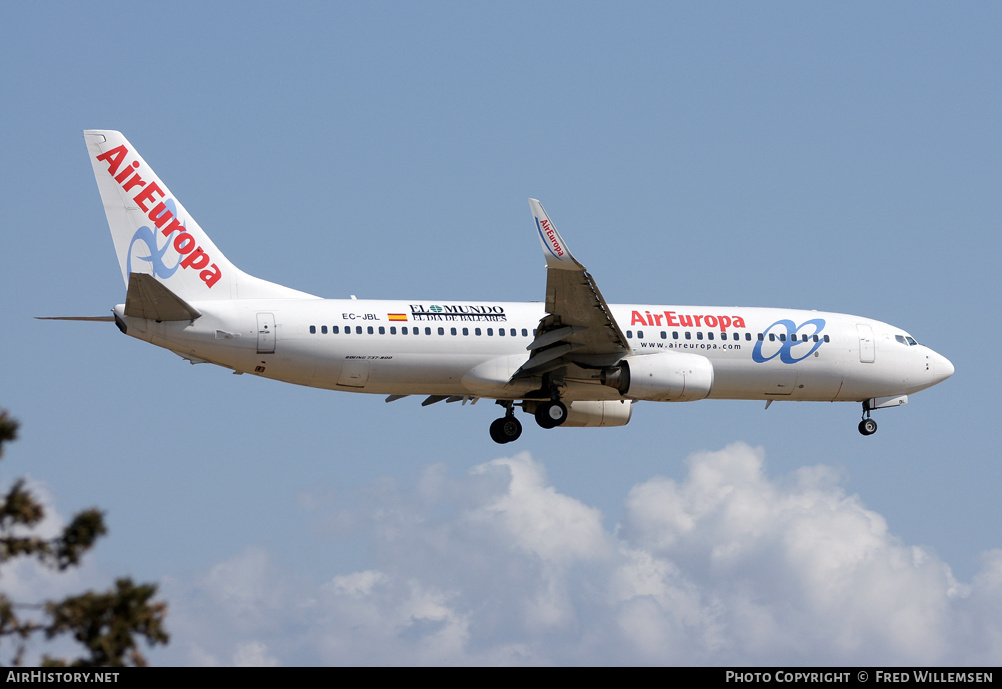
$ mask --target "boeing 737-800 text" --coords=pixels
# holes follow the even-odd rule
[[[545,302],[529,303],[435,300],[327,300],[248,275],[230,263],[120,132],[92,130],[84,135],[127,288],[125,303],[114,306],[112,319],[123,333],[173,351],[193,363],[209,362],[243,373],[319,388],[386,395],[389,402],[410,395],[426,396],[421,404],[494,399],[506,412],[490,425],[490,435],[498,444],[514,441],[523,431],[514,407],[533,415],[540,426],[625,426],[637,401],[683,402],[708,399],[851,401],[863,404],[859,432],[870,436],[877,428],[870,411],[906,403],[907,396],[943,381],[955,371],[951,363],[898,328],[875,320],[836,313],[767,308],[608,304],[588,271],[574,257],[537,200],[528,201],[546,261]]]

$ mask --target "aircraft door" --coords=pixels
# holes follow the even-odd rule
[[[864,324],[857,324],[857,328],[859,340],[859,355],[861,363],[873,363],[875,360],[875,350],[873,334],[871,326]]]
[[[262,354],[269,354],[275,352],[275,318],[273,313],[257,313],[257,353]]]

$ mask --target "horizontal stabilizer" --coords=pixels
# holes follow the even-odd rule
[[[55,320],[78,321],[107,322],[114,322],[114,316],[82,316],[78,317],[68,316],[66,317],[35,317],[36,319],[45,320]]]
[[[155,279],[152,275],[132,272],[129,276],[129,281],[124,314],[128,316],[158,321],[181,321],[197,319],[201,314]]]

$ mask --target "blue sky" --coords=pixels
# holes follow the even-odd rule
[[[103,586],[122,573],[158,583],[171,608],[172,644],[150,658],[170,664],[422,663],[982,663],[999,656],[1002,585],[998,444],[998,288],[1002,10],[995,4],[608,3],[172,3],[7,4],[0,11],[0,118],[6,134],[0,291],[5,319],[0,404],[22,421],[22,439],[5,455],[3,478],[30,474],[63,515],[96,504],[106,511],[109,532],[79,580]],[[121,129],[233,263],[256,276],[329,297],[542,300],[545,275],[526,200],[538,198],[611,302],[798,307],[852,313],[894,323],[952,360],[958,372],[948,381],[876,416],[881,428],[871,439],[858,436],[856,405],[725,402],[639,406],[625,429],[543,431],[530,423],[517,445],[499,447],[486,435],[493,405],[420,405],[288,386],[186,362],[99,324],[38,322],[32,316],[101,314],[124,299],[124,289],[81,133],[86,128]],[[0,582],[38,592],[60,584],[21,571]]]

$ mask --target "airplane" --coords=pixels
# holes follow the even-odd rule
[[[545,301],[528,303],[413,299],[391,300],[326,299],[251,276],[231,264],[124,136],[115,130],[86,130],[85,139],[126,286],[125,303],[114,306],[113,315],[65,319],[114,321],[122,333],[169,350],[194,364],[208,362],[246,374],[317,388],[383,395],[388,403],[412,395],[426,396],[421,405],[493,399],[505,412],[489,426],[491,439],[502,444],[517,440],[523,431],[514,407],[532,415],[541,428],[623,426],[630,421],[635,401],[687,402],[708,399],[791,401],[855,402],[863,406],[858,431],[867,437],[877,430],[871,411],[906,404],[908,396],[949,378],[955,370],[951,362],[895,326],[854,315],[790,309],[607,303],[591,274],[574,256],[537,199],[528,200],[546,264]]]

